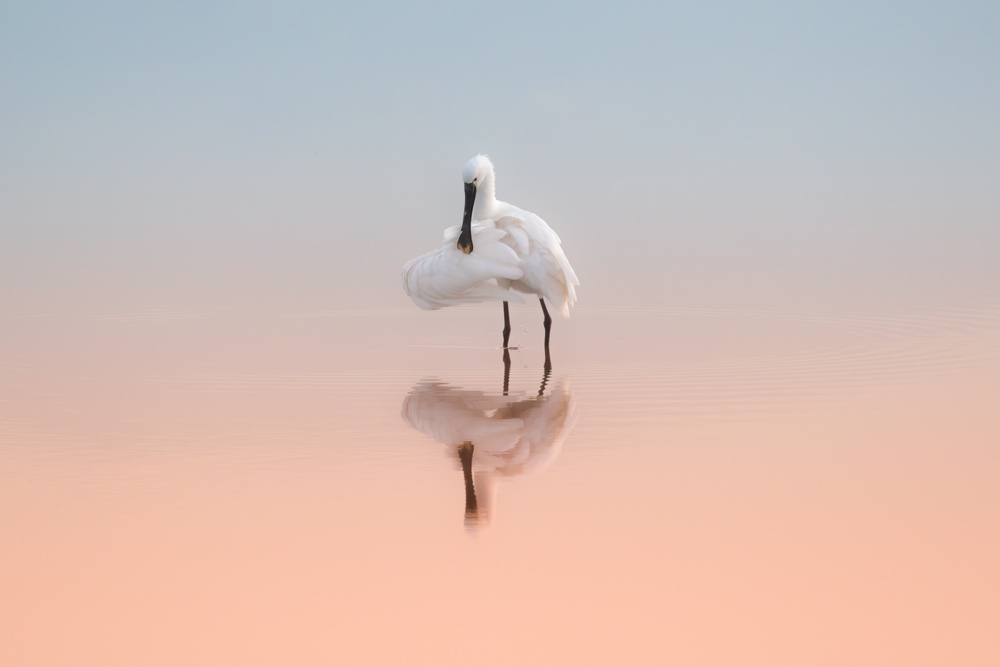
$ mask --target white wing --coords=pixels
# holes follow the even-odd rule
[[[474,226],[472,238],[474,249],[472,253],[467,254],[458,249],[453,239],[448,238],[451,229],[447,230],[445,245],[409,261],[402,269],[403,289],[420,308],[432,310],[447,306],[488,301],[509,301],[522,302],[521,298],[504,286],[497,285],[497,280],[519,280],[523,274],[517,254],[507,245],[501,241],[505,233],[497,229]]]
[[[560,237],[538,216],[508,204],[503,204],[503,215],[495,223],[496,227],[506,232],[503,241],[516,251],[521,261],[522,278],[511,282],[510,287],[516,290],[545,297],[563,317],[569,317],[569,307],[576,302],[576,291],[579,281],[562,248]]]

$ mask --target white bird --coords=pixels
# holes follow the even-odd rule
[[[446,445],[451,455],[457,455],[462,465],[466,495],[466,521],[471,526],[489,524],[493,516],[497,478],[537,472],[545,469],[559,456],[562,443],[574,424],[576,417],[574,394],[565,380],[558,382],[548,397],[540,394],[536,397],[491,395],[433,381],[421,381],[409,393],[402,404],[402,417],[407,424]]]
[[[403,289],[419,307],[430,310],[464,303],[503,300],[504,321],[503,348],[508,349],[510,329],[508,301],[523,301],[515,292],[538,295],[544,317],[546,365],[550,367],[549,346],[551,318],[545,304],[546,299],[562,317],[569,317],[569,307],[574,304],[579,281],[562,248],[559,236],[537,215],[496,199],[494,166],[487,156],[477,155],[464,166],[465,204],[462,224],[445,230],[443,246],[411,260],[402,268]]]

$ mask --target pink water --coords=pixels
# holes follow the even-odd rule
[[[1000,307],[990,302],[959,303],[951,308],[579,308],[553,326],[552,376],[543,375],[538,309],[516,306],[508,396],[503,395],[499,305],[425,313],[412,308],[330,311],[287,308],[100,308],[3,314],[0,395],[0,663],[13,665],[414,664],[988,665],[1000,662],[1000,446]],[[467,518],[465,484],[453,433],[481,440],[472,460],[482,516]],[[433,407],[416,407],[420,388],[435,387]]]

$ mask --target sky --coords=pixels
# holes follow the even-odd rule
[[[406,307],[398,270],[407,259],[439,245],[442,230],[461,221],[461,168],[470,156],[486,152],[497,165],[497,196],[541,215],[557,230],[581,280],[580,306],[745,305],[859,303],[876,307],[912,300],[944,304],[997,300],[1000,295],[1000,122],[1000,8],[994,3],[899,2],[621,3],[96,3],[6,2],[0,11],[0,305],[11,311],[268,304],[311,309]]]

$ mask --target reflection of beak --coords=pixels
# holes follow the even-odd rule
[[[457,246],[466,254],[473,252],[473,247],[471,229],[471,222],[472,212],[477,190],[477,186],[473,183],[465,183],[465,203],[462,226]]]
[[[465,506],[466,520],[476,515],[478,507],[474,486],[472,468],[472,463],[474,448],[473,442],[465,442],[458,448],[458,452],[463,468],[463,475],[465,483],[465,489],[466,501]]]

